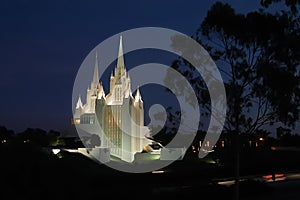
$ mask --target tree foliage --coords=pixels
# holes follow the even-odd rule
[[[288,11],[277,13],[270,13],[265,10],[260,10],[244,14],[237,14],[230,5],[217,2],[210,9],[201,25],[194,36],[197,41],[204,46],[216,63],[222,75],[226,89],[228,108],[226,119],[225,130],[249,133],[253,133],[264,126],[280,122],[287,126],[293,126],[299,117],[300,90],[299,85],[300,45],[300,20],[295,14]],[[179,59],[173,63],[173,67],[182,73],[190,82],[197,93],[199,99],[205,109],[210,112],[210,104],[208,92],[199,74],[195,76],[195,73],[192,66],[185,59]]]
[[[285,5],[288,6],[293,13],[297,13],[298,11],[298,7],[300,3],[300,0],[284,0]],[[275,3],[282,2],[282,0],[261,0],[261,4],[265,7],[269,7],[271,4]]]

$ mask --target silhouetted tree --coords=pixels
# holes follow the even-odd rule
[[[47,132],[45,130],[39,129],[27,128],[24,132],[20,133],[19,136],[25,142],[23,143],[28,143],[33,144],[39,146],[48,146],[49,144],[48,138],[46,134]]]
[[[285,4],[289,7],[290,7],[290,9],[293,13],[297,13],[298,12],[298,8],[300,3],[300,0],[265,0],[261,0],[261,4],[265,7],[267,7],[272,4],[275,3],[281,2],[284,1]]]
[[[19,134],[18,133],[18,137],[22,139],[24,143],[31,143],[35,145],[43,147],[56,146],[60,144],[59,139],[60,133],[57,131],[51,130],[48,132],[44,130],[40,129],[27,128],[25,131]]]
[[[210,10],[197,33],[197,37],[202,44],[207,48],[210,54],[215,60],[219,68],[223,72],[228,100],[228,108],[227,121],[225,126],[226,130],[234,130],[237,136],[240,132],[249,133],[254,133],[260,128],[265,125],[271,125],[279,121],[288,126],[292,126],[299,117],[299,77],[297,73],[299,65],[300,42],[299,37],[299,19],[292,18],[286,13],[274,15],[263,11],[251,12],[245,15],[237,14],[228,4],[216,3]],[[239,143],[237,138],[237,182],[239,178]]]
[[[65,142],[64,141],[62,137],[61,139],[61,133],[57,131],[53,130],[51,130],[46,134],[48,135],[49,145],[52,146],[65,146]]]
[[[173,108],[173,107],[170,106],[166,108],[166,112],[167,118],[165,123],[163,127],[158,126],[154,127],[153,126],[149,127],[151,129],[152,137],[155,141],[159,141],[163,146],[167,145],[174,137],[176,135],[178,127],[180,123],[181,117],[181,113]],[[163,113],[156,113],[153,117],[157,120],[164,120]]]
[[[239,139],[238,135],[241,133],[254,133],[262,127],[266,125],[272,125],[275,123],[280,122],[286,126],[293,126],[299,117],[300,90],[299,85],[300,39],[300,21],[298,17],[288,12],[284,12],[272,14],[262,10],[245,14],[237,14],[230,5],[217,2],[212,6],[194,37],[200,43],[204,46],[216,63],[223,77],[226,90],[228,107],[224,129],[228,132],[234,132],[237,137],[236,143],[237,151],[237,181],[239,174]],[[201,103],[204,109],[209,113],[211,108],[208,91],[200,76],[196,74],[190,63],[183,59],[179,59],[174,62],[172,67],[181,72],[190,82],[197,93],[198,99]],[[173,80],[175,86],[180,84],[180,80]],[[186,51],[186,47],[182,47],[182,51]],[[170,79],[167,75],[166,80]],[[189,100],[187,96],[187,103]]]
[[[299,118],[299,78],[297,70],[299,66],[300,43],[298,35],[300,28],[298,24],[299,20],[290,20],[286,14],[278,16],[263,12],[252,12],[245,15],[237,14],[228,4],[216,3],[207,14],[207,15],[196,35],[199,41],[204,45],[216,62],[220,70],[223,74],[228,100],[228,106],[227,121],[225,127],[226,130],[234,130],[238,132],[242,132],[253,133],[261,127],[268,124],[272,124],[279,121],[289,126],[293,125],[295,121]]]
[[[101,145],[101,141],[99,136],[95,134],[89,134],[91,135],[82,138],[83,140],[84,146],[88,148],[93,148],[97,146],[100,146]]]
[[[90,140],[93,147],[98,146],[102,145],[101,144],[101,141],[99,136],[95,134],[92,134]]]
[[[6,127],[2,126],[0,126],[0,141],[9,139],[10,138],[14,135],[14,132],[12,130],[8,130]]]

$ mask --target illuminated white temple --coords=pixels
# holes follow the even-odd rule
[[[141,152],[151,141],[144,137],[149,133],[149,129],[144,124],[144,113],[142,97],[138,88],[135,95],[136,96],[132,97],[130,78],[126,70],[124,63],[122,40],[122,35],[120,39],[117,64],[113,72],[110,77],[110,92],[106,95],[104,91],[103,86],[99,81],[98,68],[98,57],[96,52],[96,59],[93,77],[90,87],[87,89],[86,102],[84,105],[80,97],[79,98],[76,107],[73,121],[76,125],[89,132],[92,132],[99,135],[101,140],[101,147],[110,149],[110,154],[128,162],[132,162],[136,152]]]

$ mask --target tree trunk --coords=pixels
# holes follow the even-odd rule
[[[236,154],[235,161],[236,161],[235,166],[235,200],[239,200],[239,199],[240,193],[239,195],[240,189],[240,124],[239,119],[241,111],[240,104],[240,96],[241,92],[237,89],[238,88],[236,84],[236,93],[234,108],[235,122],[235,150]]]
[[[235,158],[235,198],[233,199],[238,200],[239,200],[239,196],[240,196],[239,192],[240,188],[240,140],[239,133],[240,132],[236,131],[235,140],[235,153],[236,151]]]

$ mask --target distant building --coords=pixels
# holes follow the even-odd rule
[[[78,99],[74,115],[73,123],[78,127],[93,133],[99,135],[101,140],[101,147],[106,148],[110,148],[111,155],[115,156],[125,161],[130,162],[134,161],[134,156],[136,152],[141,152],[145,146],[152,142],[145,137],[149,132],[148,127],[144,126],[144,111],[142,97],[138,88],[135,95],[136,96],[132,97],[130,77],[126,70],[124,62],[122,42],[122,36],[120,36],[119,50],[118,55],[117,64],[113,72],[110,77],[110,92],[106,95],[102,85],[99,81],[98,66],[98,58],[96,52],[96,58],[93,79],[90,86],[87,90],[86,101],[84,105],[80,96]],[[96,124],[100,125],[101,129],[97,128]]]

